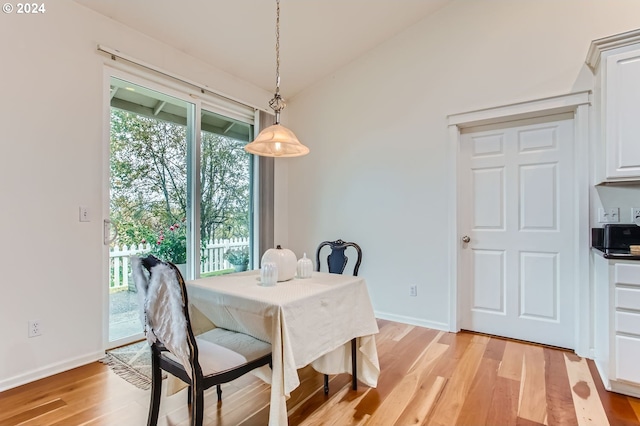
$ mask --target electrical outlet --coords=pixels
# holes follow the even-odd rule
[[[636,208],[632,207],[631,210],[631,222],[635,222],[633,223],[640,221],[640,208]]]
[[[30,320],[28,323],[28,337],[30,338],[40,336],[42,335],[42,329],[39,320]]]
[[[417,287],[416,285],[412,285],[411,287],[410,285],[410,296],[414,297],[417,296]]]

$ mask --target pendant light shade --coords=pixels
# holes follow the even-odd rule
[[[279,50],[280,4],[279,0],[276,0],[276,90],[273,98],[269,103],[270,107],[275,111],[275,124],[264,129],[259,133],[255,140],[245,146],[245,150],[252,154],[269,157],[295,157],[305,155],[309,153],[309,148],[303,145],[292,131],[280,124],[280,114],[286,105],[279,92],[280,86],[280,76],[279,71],[280,59]]]
[[[295,134],[287,128],[279,124],[274,124],[261,131],[253,142],[245,146],[245,150],[250,153],[261,156],[278,157],[293,157],[305,155],[309,153],[309,148],[300,143]]]

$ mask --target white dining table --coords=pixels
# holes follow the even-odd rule
[[[356,342],[357,379],[368,386],[375,388],[380,371],[375,341],[378,328],[365,280],[361,277],[315,272],[307,279],[295,279],[279,283],[271,287],[262,286],[259,281],[259,270],[186,281],[192,324],[196,332],[203,332],[213,327],[220,327],[248,334],[272,344],[272,367],[269,377],[263,377],[271,386],[269,425],[288,425],[286,402],[293,390],[300,384],[297,369],[310,365],[321,374],[352,373],[352,338]]]

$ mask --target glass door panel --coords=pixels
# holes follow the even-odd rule
[[[187,260],[187,246],[190,242],[188,229],[190,209],[187,200],[187,149],[191,142],[195,104],[117,78],[111,78],[110,125],[110,219],[116,233],[110,245],[109,278],[109,346],[117,346],[142,338],[143,329],[135,286],[130,275],[129,256],[151,253],[164,260],[173,262],[184,271]]]
[[[202,243],[200,276],[207,276],[244,270],[252,266],[253,233],[251,228],[252,196],[252,156],[244,151],[244,146],[253,139],[253,125],[249,122],[231,118],[215,113],[203,108],[201,113],[200,154],[200,238]]]

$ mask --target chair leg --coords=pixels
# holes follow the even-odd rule
[[[221,386],[219,383],[217,386],[216,384],[216,389],[218,401],[219,403],[222,399],[222,391]]]
[[[357,390],[357,357],[356,359],[357,353],[357,345],[356,338],[353,338],[351,342],[352,367],[352,388],[353,390]]]
[[[188,386],[187,399],[187,403],[190,408],[192,401],[192,394],[191,385]]]
[[[158,349],[153,346],[151,348],[152,379],[151,396],[148,419],[148,426],[156,426],[158,421],[159,409],[161,396],[162,380],[162,375],[160,365],[160,353]]]
[[[353,338],[351,342],[351,347],[352,369],[352,389],[357,391],[357,338]],[[329,376],[325,374],[324,377],[324,393],[326,396],[329,392]]]
[[[198,382],[199,383],[193,383],[191,389],[192,398],[191,411],[191,426],[203,426],[203,410],[204,398],[202,385]]]

